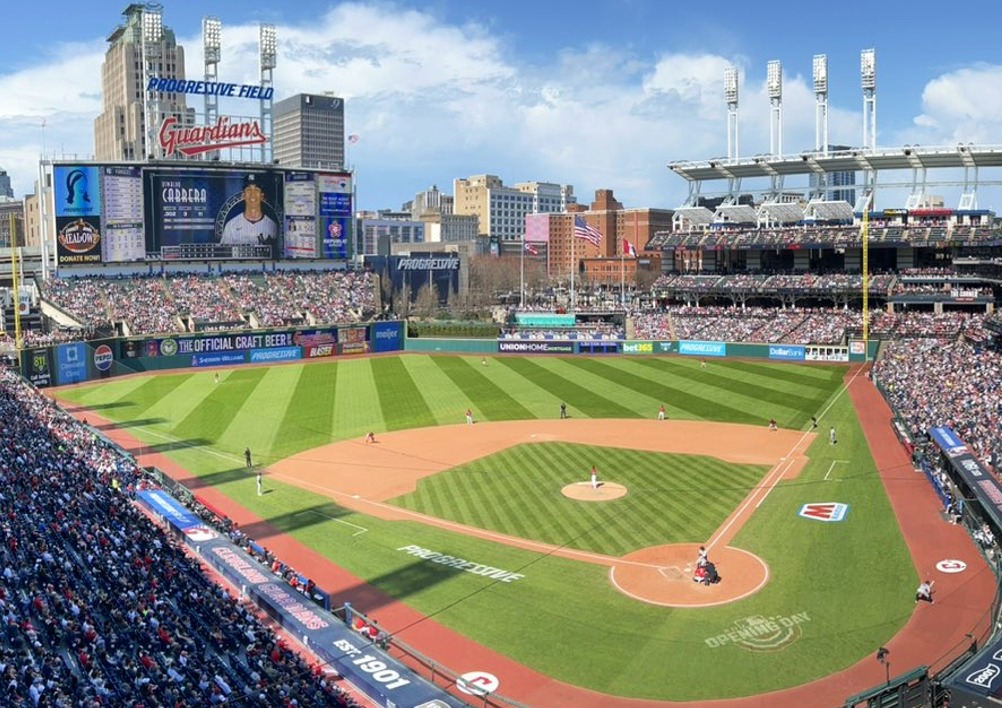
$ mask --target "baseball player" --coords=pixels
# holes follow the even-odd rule
[[[263,476],[261,471],[259,470],[256,476],[256,485],[257,495],[259,496],[263,495]]]
[[[472,410],[468,408],[465,414],[466,424],[471,425],[474,423]]]
[[[663,404],[659,407],[657,419],[662,421],[665,420],[665,407]]]
[[[599,485],[598,480],[597,468],[594,464],[591,468],[590,476],[591,478],[591,486],[593,489],[597,489]]]

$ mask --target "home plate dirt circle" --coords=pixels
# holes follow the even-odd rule
[[[675,544],[644,548],[626,555],[610,568],[610,581],[619,591],[632,598],[652,604],[671,607],[705,607],[725,604],[746,598],[764,587],[769,578],[769,568],[762,559],[748,551],[731,547],[712,547],[708,557],[716,566],[721,582],[709,586],[694,582],[693,577],[700,544]]]
[[[601,482],[597,488],[593,488],[590,482],[576,482],[564,486],[561,491],[564,496],[575,500],[591,502],[607,501],[623,497],[628,493],[627,487],[621,484],[610,482]]]

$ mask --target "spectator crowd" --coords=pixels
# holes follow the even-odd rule
[[[315,665],[310,664],[263,624],[247,606],[204,575],[199,564],[136,507],[132,496],[149,482],[135,463],[13,373],[2,369],[0,373],[0,423],[5,431],[0,446],[0,606],[5,641],[0,642],[3,705],[15,706],[171,706],[175,708],[237,703],[261,706],[350,706],[356,704]]]
[[[124,332],[133,335],[244,328],[252,326],[252,317],[263,327],[297,324],[335,324],[355,322],[374,315],[378,307],[374,278],[369,272],[341,271],[277,271],[217,275],[202,273],[182,273],[116,277],[49,278],[42,283],[42,297],[87,328],[122,323]]]

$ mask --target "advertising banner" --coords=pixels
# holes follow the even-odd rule
[[[678,342],[678,350],[680,354],[687,355],[705,356],[722,357],[726,356],[726,344],[721,342],[711,342],[701,341],[683,340]]]
[[[57,255],[59,264],[77,264],[100,263],[102,258],[100,218],[96,216],[84,216],[80,217],[56,217],[56,241]]]
[[[86,345],[81,342],[57,345],[56,350],[56,385],[63,385],[81,382],[87,380],[87,356]]]
[[[575,350],[573,341],[567,341],[545,340],[541,341],[533,340],[528,341],[524,340],[500,340],[498,343],[498,351],[502,353],[531,353],[554,354],[573,354]]]
[[[295,331],[284,332],[250,333],[211,335],[146,340],[146,356],[172,356],[176,355],[229,352],[256,349],[266,349],[295,346]]]
[[[651,341],[624,341],[622,344],[622,354],[653,354],[655,350],[655,342]]]
[[[369,351],[367,338],[368,332],[368,328],[363,326],[355,327],[340,328],[338,333],[339,349],[341,354],[361,354]]]
[[[168,249],[179,257],[220,257],[263,258],[277,258],[282,253],[280,227],[283,222],[283,174],[277,171],[178,170],[147,173],[149,240],[146,247],[153,253]],[[224,249],[197,249],[184,246],[231,247]]]
[[[791,361],[803,361],[805,356],[805,349],[803,346],[787,345],[769,345],[769,351],[768,355],[769,359]]]
[[[324,174],[317,177],[319,202],[318,217],[318,224],[321,240],[321,254],[323,258],[344,259],[352,255],[349,245],[353,232],[352,225],[353,201],[351,176],[347,174]]]
[[[656,343],[657,345],[657,349],[659,353],[678,353],[678,346],[677,342],[661,341]]]
[[[302,347],[303,354],[303,358],[308,359],[330,357],[335,355],[337,347],[336,344],[309,345]]]
[[[397,351],[403,349],[403,339],[404,331],[402,322],[395,321],[393,322],[378,322],[373,324],[372,329],[372,350],[376,352]]]
[[[22,358],[23,366],[27,368],[25,375],[28,380],[34,385],[39,388],[47,387],[52,385],[51,357],[49,348],[36,348],[22,351]]]
[[[53,168],[54,212],[56,217],[76,218],[88,216],[99,217],[101,213],[101,197],[99,171],[98,166],[58,165]]]
[[[259,363],[283,361],[297,360],[301,358],[301,349],[298,347],[283,347],[278,348],[250,351],[249,363]]]
[[[247,359],[247,352],[233,352],[229,353],[223,352],[221,353],[199,354],[192,355],[191,360],[191,367],[205,367],[216,366],[237,365],[246,363]]]
[[[343,259],[348,257],[348,235],[350,231],[350,225],[351,217],[345,216],[337,217],[321,217],[320,224],[322,231],[322,258]]]

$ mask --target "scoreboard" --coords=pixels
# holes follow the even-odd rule
[[[190,163],[102,163],[56,162],[46,166],[53,186],[55,250],[59,266],[135,263],[165,261],[345,259],[351,256],[354,199],[353,176],[349,173],[255,165],[219,166]]]

